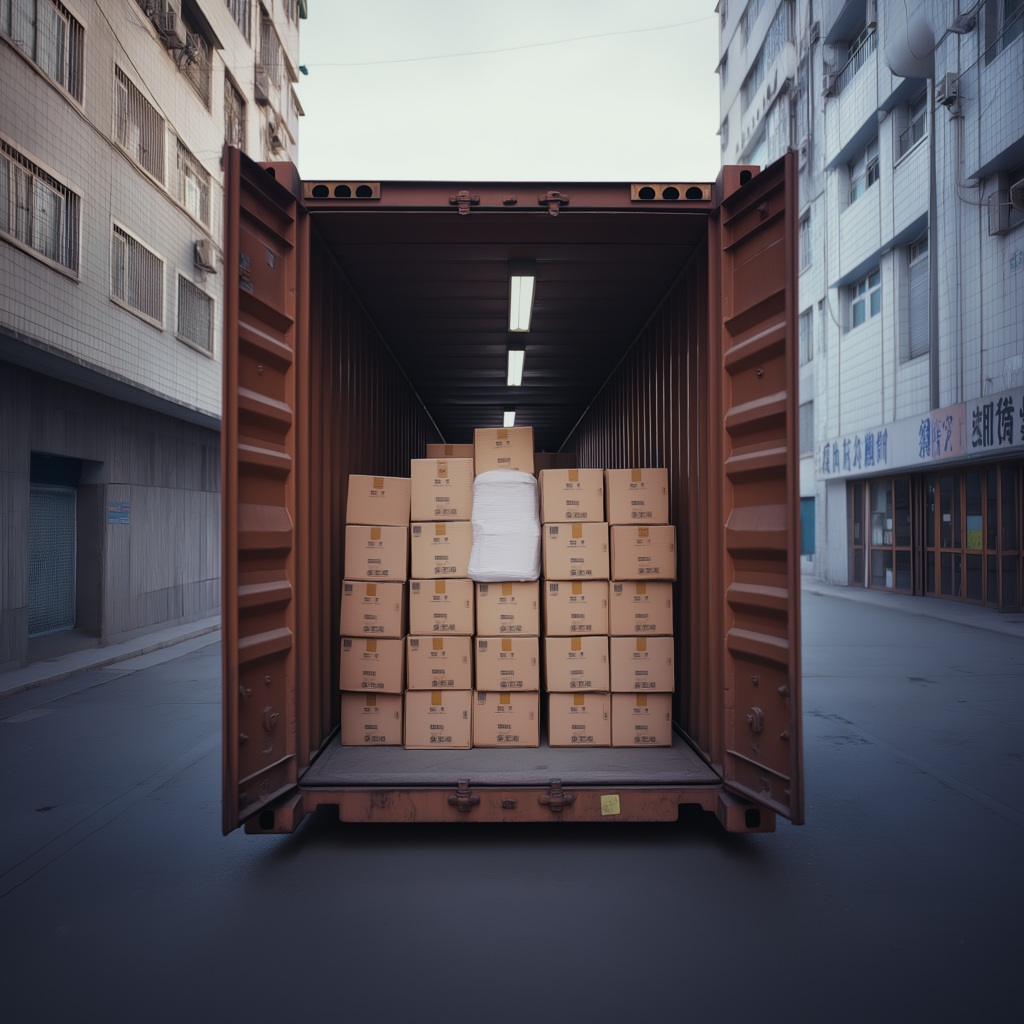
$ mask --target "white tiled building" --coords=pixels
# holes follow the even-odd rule
[[[299,104],[292,87],[298,76],[298,40],[304,0],[0,0],[0,400],[0,522],[3,544],[0,580],[0,671],[32,660],[34,637],[71,630],[80,644],[103,642],[207,615],[219,608],[219,426],[221,389],[223,145],[239,145],[256,160],[297,160]]]
[[[791,146],[800,153],[801,490],[806,537],[813,528],[815,553],[805,559],[804,569],[834,583],[879,587],[1018,609],[1021,604],[1021,482],[1024,451],[1024,215],[1012,206],[1010,186],[1024,179],[1024,0],[848,0],[720,0],[722,162],[767,164]]]

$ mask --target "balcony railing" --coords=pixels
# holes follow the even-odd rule
[[[835,95],[840,95],[861,69],[877,48],[877,32],[872,31],[863,41],[836,77]]]

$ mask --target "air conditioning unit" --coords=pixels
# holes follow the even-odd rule
[[[286,147],[286,143],[284,137],[275,126],[270,125],[268,134],[270,147],[275,152],[282,152]]]
[[[181,18],[180,4],[175,0],[167,0],[166,6],[157,23],[157,28],[164,40],[165,45],[170,49],[184,49],[187,44],[187,33]]]
[[[194,260],[195,266],[205,271],[213,273],[217,273],[217,251],[212,241],[208,239],[201,239],[195,242],[194,253]]]
[[[261,65],[256,65],[254,80],[254,98],[257,103],[264,106],[270,102],[270,80],[268,72]]]
[[[958,76],[952,72],[946,72],[942,77],[936,80],[935,89],[935,104],[951,107],[959,101],[959,87]]]
[[[799,143],[798,152],[798,165],[801,170],[808,165],[810,145],[810,137],[804,136]]]
[[[1009,194],[1009,202],[1012,209],[1020,213],[1024,213],[1024,178],[1010,185],[1008,192]]]

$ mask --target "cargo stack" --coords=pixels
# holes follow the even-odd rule
[[[403,733],[403,692],[405,685],[406,587],[409,553],[410,479],[353,475],[349,477],[340,627],[341,744],[371,746],[401,745]]]
[[[609,628],[609,528],[605,516],[604,471],[600,469],[543,469],[539,475],[540,486],[544,612],[544,662],[549,746],[556,747],[608,747],[611,743]]]
[[[613,747],[672,746],[672,696],[675,682],[672,583],[676,578],[675,528],[669,524],[668,478],[667,469],[624,469],[605,472],[606,503],[611,541],[611,575],[609,605],[611,708],[611,742]]]
[[[468,573],[472,547],[472,507],[473,459],[444,455],[411,460],[411,578],[409,586],[409,635],[406,642],[405,749],[469,749],[472,745],[472,720],[474,589]],[[450,449],[457,455],[464,455],[466,446],[429,446],[427,450]]]

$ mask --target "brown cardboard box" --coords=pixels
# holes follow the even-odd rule
[[[434,443],[426,445],[425,458],[430,459],[439,459],[444,458],[453,459],[474,459],[474,444],[438,444]]]
[[[411,461],[411,477],[412,487],[411,510],[412,520],[417,522],[470,520],[472,511],[473,459],[424,459]]]
[[[548,705],[548,742],[550,747],[565,747],[588,748],[610,746],[610,694],[606,693],[549,693],[547,697]]]
[[[510,427],[508,428],[477,428],[474,432],[474,458],[476,474],[497,469],[510,469],[530,473],[534,472],[533,456],[534,446],[533,427]]]
[[[344,636],[373,636],[387,638],[401,638],[406,634],[405,597],[405,583],[376,583],[347,580],[343,582],[339,633]]]
[[[592,523],[573,523],[549,524],[542,526],[543,561],[543,575],[546,580],[607,580],[610,568],[608,526],[602,522]]]
[[[610,679],[612,692],[673,692],[675,688],[674,661],[675,657],[674,638],[670,636],[649,637],[611,637],[610,642]]]
[[[408,574],[409,527],[367,526],[346,526],[344,579],[363,579],[405,582]]]
[[[340,670],[340,690],[347,691],[401,693],[404,689],[404,642],[400,639],[355,638],[343,637],[341,641]]]
[[[409,635],[472,635],[474,631],[474,582],[467,579],[450,580],[412,580],[409,585]]]
[[[407,654],[407,683],[409,689],[443,689],[448,690],[471,689],[473,684],[473,640],[470,636],[424,637],[411,636],[406,640]]]
[[[604,498],[604,471],[599,469],[543,469],[539,474],[541,523],[552,523],[578,521],[604,522],[605,509]]]
[[[643,746],[656,747],[673,745],[672,726],[672,695],[667,693],[636,694],[612,693],[611,698],[611,746],[616,747],[634,747]]]
[[[408,527],[410,520],[410,502],[411,482],[409,478],[402,478],[356,475],[350,475],[348,479],[346,524],[403,527]]]
[[[412,534],[411,550],[412,574],[413,579],[446,578],[467,578],[472,545],[473,531],[471,521],[414,523],[411,528]]]
[[[473,696],[473,747],[539,747],[539,708],[540,696],[538,692],[510,693],[477,692]]]
[[[668,475],[666,468],[646,468],[642,469],[610,469],[605,471],[605,480],[607,520],[610,525],[637,523],[648,525],[665,525],[669,523]]]
[[[672,583],[665,581],[646,582],[629,582],[611,583],[609,587],[609,609],[608,613],[609,633],[614,636],[653,635],[673,635]]]
[[[544,596],[544,634],[550,636],[589,635],[603,635],[608,633],[608,583],[604,581],[572,581],[566,582],[545,580],[542,584]]]
[[[540,640],[536,637],[478,637],[474,639],[476,670],[476,688],[481,691],[538,691],[540,687]]]
[[[608,636],[584,636],[580,637],[547,637],[544,641],[545,689],[549,692],[607,692],[610,686]]]
[[[472,718],[471,708],[473,692],[468,690],[447,691],[433,690],[407,690],[405,694],[405,732],[404,745],[406,749],[468,749],[472,747]]]
[[[616,581],[657,579],[675,581],[677,572],[675,545],[675,528],[671,526],[619,526],[610,526],[611,542],[611,579]]]
[[[499,636],[503,635],[538,636],[540,619],[539,610],[539,580],[538,582],[484,583],[477,584],[476,605],[476,634],[482,636]]]
[[[378,694],[343,692],[341,696],[341,744],[356,746],[401,746],[403,733],[403,696],[399,694]]]

